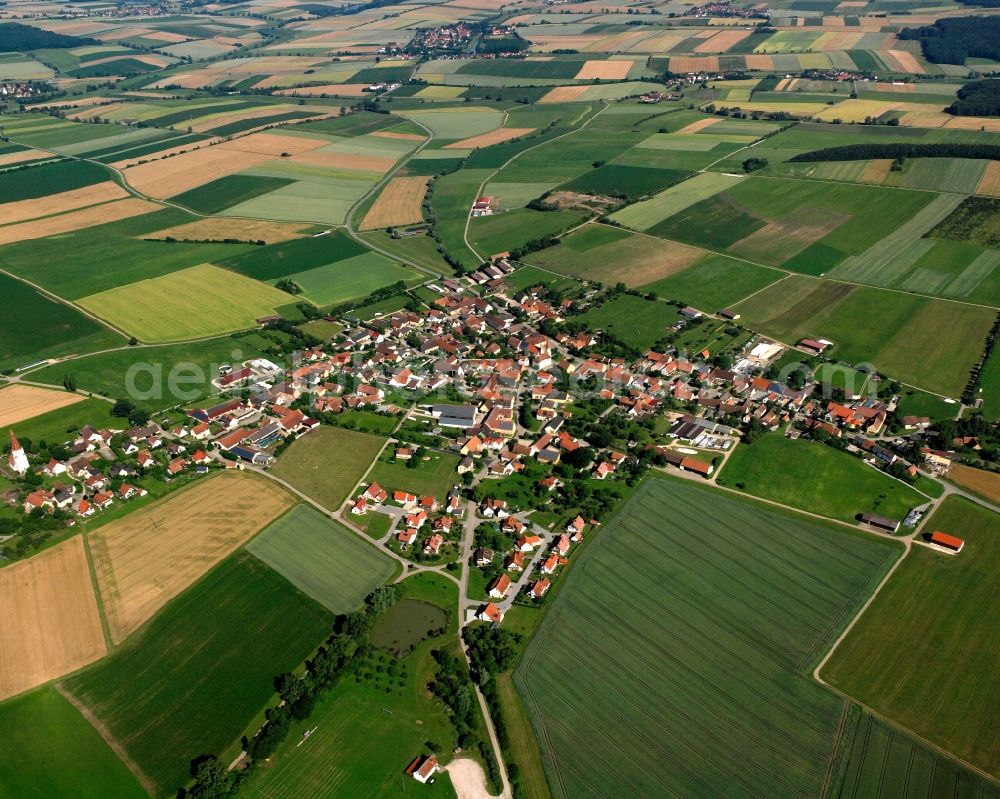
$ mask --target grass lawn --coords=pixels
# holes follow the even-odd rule
[[[389,678],[384,668],[368,678],[348,677],[323,697],[310,718],[303,723],[293,722],[291,734],[267,763],[261,765],[243,793],[249,799],[299,796],[314,799],[350,799],[361,796],[377,799],[403,797],[417,793],[431,797],[455,797],[447,776],[439,774],[433,786],[420,786],[402,773],[414,756],[427,752],[426,741],[436,743],[440,759],[447,761],[456,742],[454,730],[440,703],[431,696],[426,685],[432,679],[434,664],[430,651],[447,646],[443,637],[424,641],[408,656],[398,660],[387,653],[381,656],[396,664],[396,678]],[[458,598],[456,584],[439,575],[421,574],[403,581],[405,597],[437,604],[448,613],[449,636],[454,634]],[[302,731],[314,730],[307,741],[302,743]]]
[[[1000,567],[1000,516],[963,498],[949,497],[921,529],[928,532],[938,530],[962,537],[967,544],[956,557],[916,545],[825,667],[823,678],[896,722],[993,775],[1000,778],[1000,729],[995,722],[1000,714],[1000,693],[995,690],[996,663],[1000,660],[1000,639],[996,634],[996,620],[1000,611],[1000,600],[995,589],[995,577]]]
[[[579,318],[595,329],[599,329],[613,334],[638,349],[646,350],[656,341],[666,335],[669,327],[681,318],[676,307],[663,302],[655,302],[631,295],[622,295],[588,311]]]
[[[387,581],[395,571],[395,563],[374,547],[360,539],[358,535],[306,505],[298,505],[271,525],[246,545],[246,549],[287,579],[298,588],[334,613],[348,613],[358,608],[371,590]]]
[[[889,568],[900,547],[889,542],[837,531],[794,515],[758,508],[686,482],[654,476],[647,478],[624,508],[604,525],[565,580],[568,588],[557,593],[513,677],[538,734],[553,796],[580,799],[618,795],[625,779],[631,796],[723,796],[739,799],[822,795],[828,770],[837,758],[839,731],[848,703],[808,678],[809,669]]]
[[[286,481],[331,511],[338,510],[356,484],[364,475],[384,443],[381,437],[339,428],[323,426],[294,442],[271,470],[274,475]]]
[[[288,302],[289,295],[277,289],[217,267],[206,264],[91,295],[78,301],[81,306],[145,342],[169,342],[210,336],[253,327],[257,318],[273,315],[276,308]]]
[[[443,501],[451,487],[459,482],[456,469],[460,459],[457,455],[428,451],[425,456],[430,460],[418,461],[416,468],[408,468],[406,462],[398,461],[390,464],[384,456],[373,467],[367,479],[380,483],[387,490],[403,490],[416,495],[432,495]]]
[[[900,482],[892,479],[847,453],[841,452],[827,445],[809,441],[788,439],[778,432],[764,436],[752,445],[741,445],[733,452],[718,479],[720,485],[745,491],[750,494],[841,521],[854,522],[856,514],[870,511],[902,521],[910,508],[928,502],[927,498]]]
[[[91,725],[55,688],[49,686],[0,704],[0,725],[3,729],[5,745],[0,750],[0,796],[22,799],[48,799],[59,796],[72,796],[78,799],[105,799],[112,796],[122,799],[142,799],[147,796],[136,779]]]
[[[157,787],[159,794],[171,793],[188,779],[190,760],[206,753],[219,753],[231,744],[273,694],[273,676],[296,667],[328,632],[333,616],[252,555],[241,552],[223,562],[202,580],[175,600],[108,658],[67,681],[68,690],[89,708]]]

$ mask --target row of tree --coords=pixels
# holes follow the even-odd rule
[[[929,143],[887,142],[844,145],[801,153],[789,159],[794,162],[842,161],[878,159],[897,159],[931,157],[981,159],[1000,160],[1000,145],[963,143]]]

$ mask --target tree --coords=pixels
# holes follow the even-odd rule
[[[194,785],[186,792],[186,796],[192,799],[220,799],[231,795],[234,787],[235,778],[215,756],[209,755],[194,759],[191,766],[191,773],[194,779]]]
[[[77,383],[75,377],[70,374],[66,374],[63,379],[63,385],[66,390],[74,393],[77,389]]]

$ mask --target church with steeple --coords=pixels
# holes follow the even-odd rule
[[[10,432],[10,454],[8,458],[8,466],[15,472],[20,475],[24,475],[29,468],[29,462],[23,448],[12,430]]]

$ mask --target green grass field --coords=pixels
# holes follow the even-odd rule
[[[389,463],[385,457],[376,462],[368,476],[369,480],[377,482],[389,490],[402,490],[417,495],[433,495],[443,502],[451,487],[457,483],[459,477],[455,471],[460,460],[458,456],[432,451],[427,454],[428,461],[419,461],[416,468],[407,468],[406,463],[401,461]]]
[[[544,212],[526,208],[520,208],[500,214],[472,219],[469,229],[469,240],[484,257],[501,252],[512,251],[535,239],[558,234],[584,221],[586,214],[574,211],[548,211]]]
[[[234,206],[268,193],[294,182],[288,178],[255,176],[238,174],[223,177],[170,198],[172,202],[178,203],[202,214],[215,214]]]
[[[287,579],[295,586],[334,613],[348,613],[358,608],[371,590],[387,581],[394,572],[394,563],[378,550],[360,539],[357,535],[307,505],[298,505],[271,525],[246,545],[246,549]]]
[[[5,311],[0,320],[0,368],[16,367],[41,358],[70,353],[82,353],[124,344],[123,338],[71,307],[46,297],[21,281],[0,273],[0,293],[5,299]]]
[[[417,795],[452,799],[455,794],[446,776],[439,774],[433,786],[420,786],[402,772],[415,756],[426,752],[426,741],[435,742],[442,760],[449,760],[456,740],[452,726],[440,703],[431,697],[426,687],[433,674],[432,649],[441,648],[443,639],[431,639],[419,645],[411,655],[397,661],[397,680],[390,681],[380,673],[374,681],[347,677],[323,697],[307,722],[293,722],[291,733],[269,762],[261,764],[242,795],[252,799],[272,799],[276,797],[307,797],[311,799],[350,799],[361,796],[377,799],[393,799]],[[442,575],[420,574],[403,581],[405,597],[433,603],[449,612],[449,633],[454,634],[458,587]],[[307,741],[299,745],[305,730],[314,730]]]
[[[794,797],[821,796],[828,770],[837,758],[839,728],[848,710],[846,702],[808,678],[809,669],[885,573],[899,549],[885,542],[838,532],[794,516],[751,507],[716,492],[653,476],[603,529],[567,578],[515,672],[515,683],[525,699],[541,743],[550,783],[555,797],[658,796]]]
[[[112,174],[107,168],[88,162],[63,160],[55,163],[44,164],[24,169],[12,171],[4,174],[4,185],[3,202],[12,202],[39,198],[54,194],[68,191],[110,180]]]
[[[910,508],[926,503],[928,499],[909,487],[864,464],[860,459],[826,445],[808,441],[787,439],[779,432],[762,437],[752,445],[739,445],[718,478],[720,485],[745,491],[749,494],[838,520],[853,522],[857,513],[870,512],[902,520]]]
[[[89,398],[80,402],[19,422],[12,427],[22,442],[26,439],[36,442],[61,443],[74,439],[80,428],[88,424],[100,428],[112,424],[111,404],[102,400]],[[8,440],[8,428],[0,426],[0,436],[4,440]]]
[[[399,281],[411,281],[420,277],[415,270],[404,267],[378,253],[366,252],[358,255],[307,271],[293,273],[286,277],[302,289],[302,296],[319,306],[328,306],[365,297],[378,289]]]
[[[52,687],[46,687],[0,704],[0,723],[4,731],[5,744],[0,750],[0,796],[21,799],[48,799],[59,796],[72,796],[81,799],[105,799],[112,796],[122,799],[142,799],[148,796],[136,779],[91,725],[72,705]]]
[[[290,300],[287,293],[237,274],[206,264],[102,292],[80,299],[79,304],[96,315],[109,321],[144,342],[164,343],[205,337],[255,327],[257,318],[273,315],[276,309]]]
[[[801,337],[825,338],[836,343],[831,355],[839,360],[855,364],[872,363],[883,373],[918,387],[947,396],[957,397],[965,385],[972,366],[978,359],[995,315],[991,309],[877,289],[792,276],[777,283],[737,306],[745,324],[793,345]]]
[[[828,794],[839,799],[897,799],[901,797],[978,797],[982,799],[997,799],[1000,795],[1000,788],[957,765],[954,761],[923,745],[865,712],[861,717],[852,739],[852,745],[846,760],[846,773],[839,792]]]
[[[275,357],[268,351],[274,343],[254,333],[236,338],[228,337],[190,343],[126,349],[76,359],[71,363],[56,364],[30,373],[32,380],[61,386],[65,377],[70,376],[75,379],[80,391],[91,391],[113,398],[129,395],[150,411],[201,399],[215,391],[210,383],[218,374],[218,365],[238,363],[259,356]],[[171,373],[184,376],[181,381],[170,379]],[[133,376],[129,372],[136,366],[140,367]]]
[[[731,188],[742,179],[718,173],[701,173],[673,187],[666,189],[650,199],[629,206],[610,216],[613,220],[627,227],[643,231],[699,202]]]
[[[195,220],[189,213],[170,208],[118,222],[95,226],[66,234],[15,243],[0,248],[0,268],[25,278],[60,297],[73,300],[201,264],[210,263],[252,250],[253,244],[211,244],[156,241],[144,240],[146,235]]]
[[[352,489],[363,476],[386,440],[381,437],[339,428],[323,426],[293,443],[270,471],[331,511],[338,511]]]
[[[264,281],[275,280],[292,274],[309,270],[366,253],[366,248],[352,239],[344,232],[337,230],[326,235],[295,239],[262,247],[256,247],[249,251],[217,262],[219,266],[225,267],[251,278]]]
[[[996,663],[1000,660],[1000,641],[995,634],[995,622],[1000,606],[993,580],[1000,565],[1000,516],[959,496],[947,498],[922,529],[923,533],[938,530],[966,539],[965,549],[955,557],[916,545],[823,669],[822,678],[906,728],[989,773],[1000,778],[1000,730],[994,722],[1000,713],[1000,695],[991,688]]]
[[[599,329],[611,333],[635,347],[644,350],[649,348],[653,343],[667,334],[669,326],[681,319],[676,307],[663,302],[650,301],[631,295],[622,295],[605,303],[599,307],[588,310],[579,318],[595,329]]]
[[[435,137],[442,140],[459,140],[488,132],[502,126],[503,114],[496,109],[472,106],[460,106],[451,108],[404,111],[404,115],[430,129]]]
[[[288,581],[248,553],[236,553],[175,600],[112,655],[66,682],[68,690],[91,710],[156,786],[159,795],[171,794],[187,780],[190,760],[206,753],[220,753],[242,734],[246,726],[273,694],[273,676],[295,668],[326,635],[333,616],[292,586]]]
[[[663,279],[646,284],[642,289],[656,292],[660,297],[681,301],[710,312],[714,312],[737,302],[777,281],[783,276],[782,272],[742,262],[722,255],[708,254],[690,267]]]

